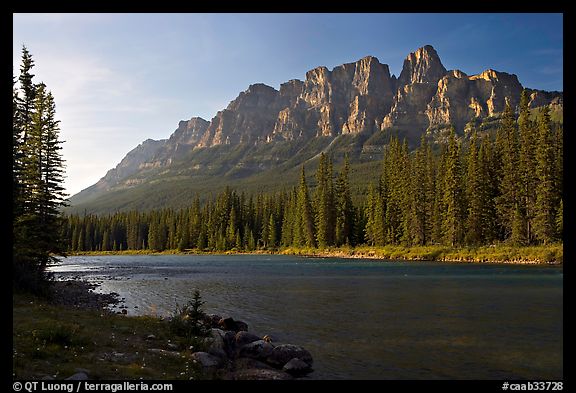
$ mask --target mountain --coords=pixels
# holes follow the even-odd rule
[[[516,75],[489,69],[477,75],[469,75],[459,70],[446,70],[434,48],[427,45],[406,56],[399,78],[390,74],[389,67],[372,55],[331,69],[321,66],[308,71],[304,81],[294,79],[280,85],[279,90],[263,84],[253,84],[209,121],[196,117],[178,123],[178,127],[168,139],[157,141],[148,139],[127,154],[125,158],[94,185],[71,197],[70,211],[107,212],[116,210],[153,208],[164,206],[186,206],[193,195],[215,191],[227,184],[249,189],[277,189],[294,184],[298,168],[303,164],[313,165],[320,152],[329,152],[337,159],[347,152],[359,171],[370,172],[376,165],[391,131],[415,146],[424,132],[434,141],[440,140],[443,130],[453,125],[459,135],[465,135],[471,126],[494,125],[507,101],[516,108],[523,88]],[[563,113],[563,93],[529,89],[532,108],[550,104],[554,113]]]

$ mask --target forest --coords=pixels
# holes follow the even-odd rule
[[[503,244],[519,246],[545,245],[561,241],[563,230],[563,126],[551,121],[548,107],[542,107],[536,117],[531,115],[528,93],[524,90],[517,114],[507,103],[497,129],[491,132],[470,130],[469,135],[458,136],[452,127],[443,143],[431,144],[423,134],[419,148],[409,152],[407,143],[392,135],[386,147],[380,173],[375,173],[374,178],[360,201],[353,201],[349,184],[351,173],[348,160],[336,171],[329,156],[322,154],[311,187],[302,166],[299,184],[282,192],[245,195],[229,188],[201,205],[199,197],[192,199],[188,208],[121,212],[105,215],[84,214],[67,216],[60,234],[67,243],[68,251],[176,250],[233,251],[275,250],[288,247],[299,248],[319,248],[366,245],[375,246],[395,245],[414,246],[428,245],[471,246]]]

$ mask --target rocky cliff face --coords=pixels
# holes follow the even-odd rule
[[[430,83],[435,84],[446,74],[446,70],[441,61],[435,49],[429,45],[423,47],[408,55],[404,61],[403,67],[398,81],[400,87],[410,84],[417,83]]]
[[[173,133],[152,156],[148,163],[140,163],[141,167],[152,166],[167,165],[171,164],[173,160],[184,158],[194,147],[195,148],[211,123],[199,117],[193,117],[187,121],[180,121],[178,127]]]
[[[515,75],[489,69],[477,75],[470,76],[459,70],[447,71],[435,49],[429,44],[406,56],[399,79],[390,75],[389,67],[371,55],[354,62],[341,65],[331,70],[323,66],[308,71],[304,81],[294,79],[282,84],[279,91],[263,84],[253,84],[208,123],[201,119],[182,124],[167,143],[173,150],[163,149],[163,154],[176,151],[176,147],[185,145],[187,149],[204,148],[220,145],[257,144],[302,138],[332,137],[344,134],[370,133],[393,128],[415,138],[430,127],[454,126],[461,131],[469,121],[494,115],[502,111],[507,99],[514,106],[518,104],[522,86]],[[532,101],[535,106],[547,104],[560,94],[534,91]]]
[[[388,66],[380,63],[376,57],[368,56],[354,63],[343,64],[330,71],[325,67],[318,67],[307,72],[305,80],[299,89],[293,91],[299,93],[287,108],[283,109],[279,114],[272,133],[267,140],[291,140],[298,137],[331,136],[367,131],[372,132],[378,129],[381,122],[380,114],[388,111],[392,103],[395,84],[395,78],[391,78]]]
[[[224,144],[253,143],[259,143],[266,141],[266,135],[270,133],[280,110],[288,104],[290,97],[283,96],[275,89],[263,84],[254,84],[242,93],[223,110],[218,112],[199,141],[196,147],[209,147]]]
[[[96,183],[93,187],[100,190],[106,190],[139,172],[148,163],[152,161],[158,152],[165,144],[166,140],[158,140],[147,139],[127,154],[115,168],[109,170],[105,176]]]
[[[109,171],[93,188],[106,189],[116,184],[128,185],[139,181],[133,176],[141,171],[170,166],[176,161],[183,162],[197,150],[218,146],[235,145],[258,147],[270,143],[281,143],[285,141],[306,141],[315,138],[364,133],[369,135],[392,128],[402,137],[416,142],[422,133],[429,129],[436,129],[453,125],[460,133],[468,122],[493,116],[502,112],[507,101],[514,107],[518,104],[523,87],[515,75],[489,69],[479,74],[470,76],[459,70],[447,71],[434,47],[427,45],[406,56],[399,78],[391,76],[388,65],[380,63],[376,57],[367,56],[355,62],[341,65],[331,70],[322,66],[308,71],[303,81],[294,79],[280,85],[279,91],[263,84],[252,84],[209,122],[197,117],[181,122],[168,140],[157,141],[147,140],[129,153],[116,168]],[[557,111],[563,109],[562,93],[530,90],[531,107],[554,105]],[[252,164],[260,168],[259,162]]]

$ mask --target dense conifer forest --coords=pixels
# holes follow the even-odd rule
[[[423,136],[419,147],[410,152],[406,142],[392,135],[385,151],[380,173],[375,173],[364,198],[354,204],[349,183],[352,174],[348,160],[336,171],[329,156],[321,155],[312,188],[302,166],[299,185],[282,192],[247,195],[228,188],[203,204],[197,196],[187,209],[164,209],[144,212],[134,211],[103,215],[69,215],[60,235],[68,241],[67,250],[74,251],[168,250],[239,251],[272,250],[286,247],[313,248],[366,245],[376,246],[395,245],[416,246],[420,245],[477,246],[503,243],[520,246],[548,244],[561,241],[563,228],[563,150],[562,125],[551,122],[548,107],[541,107],[536,117],[531,114],[528,94],[524,90],[517,114],[508,104],[496,132],[472,131],[466,136],[457,136],[453,127],[444,143],[432,144]]]

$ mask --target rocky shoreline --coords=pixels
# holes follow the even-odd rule
[[[304,377],[312,372],[313,359],[311,353],[303,347],[291,344],[275,342],[273,337],[266,335],[262,337],[248,332],[248,325],[244,322],[231,317],[214,314],[205,314],[203,322],[207,336],[200,339],[202,350],[194,352],[192,347],[183,350],[169,341],[158,340],[154,335],[148,335],[147,340],[155,346],[146,350],[156,356],[180,358],[189,356],[192,362],[198,365],[207,378],[229,380],[286,380]],[[117,293],[101,294],[93,290],[99,285],[76,279],[61,281],[54,281],[50,303],[60,306],[91,310],[97,310],[112,314],[126,314],[125,309],[120,312],[112,310],[111,306],[122,302]],[[87,370],[83,369],[66,379],[91,379]],[[163,322],[170,323],[170,318],[165,318]]]
[[[210,327],[210,335],[205,339],[206,351],[192,353],[193,360],[201,365],[206,372],[214,374],[218,378],[229,380],[285,380],[303,377],[312,372],[313,358],[309,351],[300,346],[273,342],[273,338],[267,335],[262,337],[249,333],[247,324],[229,317],[224,318],[215,314],[208,314],[204,323]]]
[[[109,305],[115,305],[121,302],[117,293],[98,293],[93,290],[99,286],[93,283],[77,279],[70,280],[52,281],[52,290],[50,300],[52,304],[63,306],[69,306],[91,310],[108,310]]]

